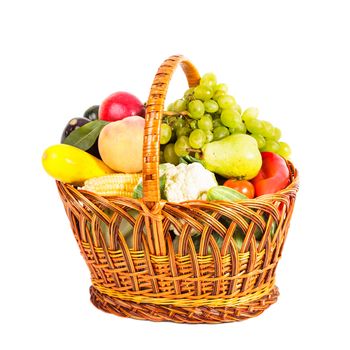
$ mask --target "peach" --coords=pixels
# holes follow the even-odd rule
[[[142,170],[143,160],[143,142],[145,122],[144,118],[137,116],[131,116],[124,119],[107,124],[102,130],[99,136],[98,146],[101,157],[104,163],[117,172],[132,173],[140,172]]]

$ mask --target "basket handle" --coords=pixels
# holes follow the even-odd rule
[[[159,162],[160,140],[160,127],[163,114],[165,100],[169,83],[176,68],[180,64],[186,76],[190,88],[199,84],[200,76],[195,66],[182,55],[174,55],[165,60],[159,68],[152,84],[149,97],[147,102],[145,118],[145,125],[143,149],[143,200],[149,207],[155,203],[160,201],[159,178]]]

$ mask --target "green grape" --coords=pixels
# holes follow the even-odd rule
[[[281,130],[279,128],[275,127],[273,133],[272,139],[276,141],[277,141],[281,138],[282,134]]]
[[[238,113],[239,111],[240,116],[242,114],[242,110],[240,105],[236,104],[234,107],[235,111],[236,109]]]
[[[251,119],[256,119],[258,116],[259,112],[257,108],[253,107],[249,107],[243,112],[242,116],[242,120],[245,122],[246,122]]]
[[[226,95],[228,91],[228,86],[226,84],[220,83],[221,84],[217,84],[215,87],[215,92],[218,91],[224,92]]]
[[[213,131],[213,140],[215,140],[216,141],[228,136],[230,135],[228,128],[227,128],[223,126],[217,126]]]
[[[214,87],[216,85],[217,81],[216,77],[214,73],[207,73],[203,75],[200,81],[200,85],[211,87]]]
[[[279,148],[277,152],[279,155],[287,159],[290,157],[291,153],[291,149],[289,145],[287,143],[283,142],[279,142]]]
[[[242,122],[241,122],[238,124],[233,128],[231,128],[229,129],[231,134],[245,134],[247,130],[246,131],[246,127],[244,123]]]
[[[177,156],[181,157],[185,156],[189,154],[188,149],[189,147],[190,149],[189,138],[186,136],[182,136],[178,138],[175,144],[174,149]]]
[[[213,91],[212,88],[206,86],[200,85],[194,89],[194,96],[195,98],[203,101],[210,100],[213,95]]]
[[[240,125],[239,123],[239,125],[235,127],[235,130],[237,130],[236,134],[237,133],[241,133],[246,134],[247,130],[245,125],[242,121]]]
[[[222,91],[223,90],[219,90],[215,92],[212,98],[213,100],[218,101],[219,97],[222,96],[226,96],[226,92]]]
[[[184,119],[180,117],[176,118],[176,120],[174,124],[174,128],[176,129],[181,128],[186,126],[186,122],[185,119]]]
[[[216,101],[210,99],[205,101],[204,102],[204,107],[206,112],[210,113],[214,113],[218,111],[219,107]]]
[[[174,103],[170,103],[167,108],[167,112],[168,111],[174,112]]]
[[[263,129],[261,133],[265,138],[269,138],[269,139],[273,138],[274,134],[274,128],[272,124],[266,121],[262,121]]]
[[[221,114],[220,118],[223,125],[229,128],[234,128],[238,125],[242,123],[241,117],[240,115],[236,110],[232,109],[224,109]]]
[[[245,121],[245,124],[247,129],[250,133],[261,134],[262,134],[263,129],[264,129],[263,125],[261,121],[257,119],[249,119]]]
[[[252,136],[257,142],[259,150],[260,149],[262,149],[265,145],[265,138],[260,134],[252,134],[249,136]]]
[[[215,118],[217,119],[213,119],[212,124],[213,124],[213,128],[220,127],[218,126],[223,126],[223,125],[220,118]]]
[[[188,103],[188,110],[190,114],[191,118],[195,119],[199,119],[203,116],[205,111],[203,102],[199,100],[195,100]]]
[[[280,147],[279,143],[273,140],[269,139],[268,138],[265,142],[265,144],[260,150],[263,152],[272,152],[277,153],[279,151],[279,147]]]
[[[179,113],[185,111],[187,107],[187,102],[183,99],[179,99],[174,102],[173,107],[174,112],[178,112]]]
[[[175,116],[165,116],[165,118],[163,119],[165,123],[166,123],[171,127],[173,128],[178,118]]]
[[[189,143],[191,147],[196,149],[201,148],[204,144],[206,140],[206,134],[203,130],[199,129],[197,129],[192,131],[189,137]]]
[[[176,165],[180,164],[179,163],[179,158],[175,152],[174,144],[172,143],[170,143],[166,145],[163,152],[164,156],[164,159],[166,163],[170,163]]]
[[[166,123],[162,123],[161,125],[160,136],[160,144],[167,144],[170,140],[172,135],[172,131],[171,127],[167,124]]]
[[[217,100],[219,107],[223,109],[227,109],[233,107],[236,103],[235,99],[233,96],[227,95],[220,95]]]
[[[213,139],[214,137],[212,132],[208,130],[204,132],[206,133],[206,139],[205,143],[210,143]]]
[[[194,120],[190,122],[190,125],[191,129],[197,129],[197,122],[198,121]]]
[[[176,129],[176,134],[177,138],[181,137],[182,136],[187,136],[189,135],[191,131],[190,127],[186,126],[185,127],[181,127]]]
[[[198,128],[204,131],[210,130],[209,131],[213,129],[213,124],[212,119],[210,115],[206,114],[199,120],[198,121]]]
[[[184,98],[187,100],[192,100],[193,98],[194,88],[190,88],[186,90],[184,94]]]

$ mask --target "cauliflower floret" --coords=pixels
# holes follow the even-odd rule
[[[160,178],[163,174],[174,172],[175,171],[176,173],[176,166],[174,164],[168,163],[161,163],[159,167],[159,174]]]
[[[212,187],[217,186],[217,182],[214,174],[203,167],[203,165],[199,163],[193,163],[189,164],[180,164],[175,167],[168,167],[165,171],[166,177],[165,190],[165,194],[169,202],[180,202],[188,200],[205,199],[206,192]]]

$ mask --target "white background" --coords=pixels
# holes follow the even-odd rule
[[[298,349],[315,348],[349,349],[349,296],[347,287],[349,275],[349,173],[345,170],[349,161],[349,119],[350,65],[349,44],[350,23],[345,1],[152,1],[14,1],[1,1],[0,9],[1,63],[0,67],[1,105],[1,241],[0,245],[1,349],[193,349]],[[121,90],[131,91],[145,102],[155,72],[164,59],[175,53],[182,53],[192,60],[201,73],[212,71],[225,83],[242,107],[257,106],[263,118],[282,128],[284,138],[293,148],[293,161],[300,171],[301,187],[283,257],[277,271],[277,281],[281,294],[279,301],[259,317],[239,323],[195,326],[145,322],[119,318],[99,311],[89,301],[89,274],[76,244],[54,184],[41,167],[41,155],[46,147],[59,142],[61,132],[69,118],[80,116],[89,105],[98,104],[110,93]],[[177,71],[169,92],[169,100],[179,97],[186,87],[183,75]]]

